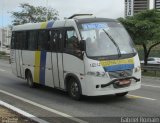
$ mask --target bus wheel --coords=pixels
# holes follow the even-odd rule
[[[31,89],[32,87],[33,89],[34,85],[32,75],[30,71],[28,71],[27,76],[27,83]]]
[[[75,100],[80,100],[81,96],[81,89],[79,84],[76,79],[72,78],[69,80],[68,91],[68,92],[71,98],[73,98]]]
[[[122,97],[128,94],[128,92],[123,92],[125,93],[117,93],[116,96],[121,97]]]

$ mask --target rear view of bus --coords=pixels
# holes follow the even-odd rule
[[[61,20],[39,23],[27,24],[16,26],[14,27],[12,32],[11,55],[11,60],[12,70],[15,75],[23,79],[27,79],[27,83],[32,88],[35,84],[39,84],[66,91],[73,99],[80,100],[81,95],[94,96],[107,95],[111,94],[115,94],[119,96],[124,96],[130,91],[135,90],[140,88],[141,84],[141,74],[140,63],[138,55],[131,38],[125,29],[118,21],[111,19],[102,18],[98,18],[88,15],[75,15],[67,19],[60,21]]]

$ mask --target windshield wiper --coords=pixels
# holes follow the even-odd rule
[[[108,32],[103,29],[103,30],[105,33],[110,39],[115,46],[116,46],[118,54],[118,57],[121,57],[121,53],[120,49],[118,45],[115,41],[108,33]]]

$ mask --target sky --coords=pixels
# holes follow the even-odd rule
[[[19,5],[21,4],[19,3],[28,3],[35,6],[47,6],[51,7],[55,9],[59,12],[59,18],[62,19],[65,17],[68,17],[74,14],[81,13],[91,13],[97,16],[98,17],[114,18],[115,19],[119,17],[124,17],[124,0],[6,0],[0,0],[0,27],[5,27],[11,24],[12,18],[10,12],[15,11],[20,11]],[[48,5],[47,2],[47,1],[48,1]]]
[[[76,13],[92,13],[97,16],[101,17],[114,18],[123,17],[124,15],[124,0],[48,0],[48,6],[53,8],[57,10],[59,13],[59,18],[62,19],[65,17],[68,17]],[[28,3],[35,6],[47,6],[47,0],[7,0],[0,0],[0,27],[4,27],[10,24],[11,24],[12,18],[10,13],[8,13],[14,11],[18,11],[20,10],[19,5],[21,3]]]

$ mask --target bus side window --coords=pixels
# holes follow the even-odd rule
[[[52,30],[51,33],[51,45],[50,43],[51,47],[52,52],[53,51],[57,51],[61,49],[60,44],[62,41],[62,34],[60,30]]]
[[[27,42],[28,40],[28,50],[36,50],[37,48],[37,31],[29,31],[27,37],[28,37]]]
[[[12,32],[11,43],[11,49],[15,49],[15,32]]]
[[[20,49],[20,32],[15,32],[15,49]]]
[[[26,31],[22,31],[24,32],[21,32],[20,37],[20,45],[21,49],[25,50],[29,49],[28,48],[27,38]]]
[[[80,49],[79,44],[78,38],[76,33],[75,29],[71,28],[69,29],[67,29],[66,32],[65,37],[65,41],[64,45],[66,45],[64,47],[69,50],[79,50]]]
[[[52,30],[51,33],[51,38],[50,43],[51,47],[51,51],[56,51],[57,48],[56,47],[57,35],[57,31],[56,30]]]
[[[13,32],[12,37],[12,39],[11,48],[18,49],[24,49],[24,45],[26,41],[26,32],[25,31],[21,31],[19,32]]]
[[[66,29],[65,33],[65,37],[64,44],[65,52],[73,55],[77,57],[82,59],[82,53],[80,49],[80,45],[76,31],[74,28],[70,28]]]
[[[40,32],[39,30],[38,41],[38,49],[41,50],[46,50],[46,51],[50,50],[49,42],[50,40],[50,34],[49,30],[41,30]]]

